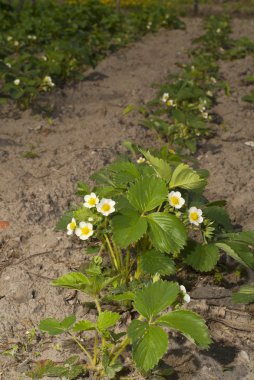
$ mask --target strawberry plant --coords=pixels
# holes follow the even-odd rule
[[[30,375],[39,378],[60,373],[67,378],[85,372],[101,378],[114,378],[117,372],[122,370],[123,364],[121,356],[126,347],[131,345],[133,361],[138,369],[143,373],[147,373],[155,367],[168,349],[168,337],[165,329],[176,329],[201,347],[207,347],[210,342],[207,328],[201,317],[191,311],[182,309],[182,305],[189,302],[190,298],[184,287],[167,280],[184,266],[191,266],[195,271],[208,272],[214,269],[220,257],[219,253],[224,252],[246,267],[254,268],[254,258],[250,248],[254,246],[254,232],[233,233],[230,220],[223,207],[224,201],[208,202],[203,194],[206,183],[207,173],[201,170],[195,170],[181,161],[179,157],[163,149],[159,152],[152,154],[148,151],[140,150],[143,156],[137,163],[126,160],[120,160],[103,168],[92,176],[96,186],[90,187],[84,183],[78,183],[77,195],[84,197],[83,204],[73,207],[58,222],[57,229],[66,231],[71,238],[89,242],[86,251],[90,258],[90,263],[84,271],[66,273],[52,282],[54,286],[71,289],[85,293],[94,304],[97,311],[97,320],[76,320],[75,316],[70,316],[61,321],[51,318],[42,321],[40,325],[41,330],[51,335],[65,334],[79,346],[85,357],[85,361],[77,362],[67,368],[50,361],[38,365]],[[120,328],[121,310],[127,309],[135,316],[125,329]],[[119,303],[118,312],[109,311],[107,306],[112,305]],[[89,337],[84,345],[84,337],[89,331]]]

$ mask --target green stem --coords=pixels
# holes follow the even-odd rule
[[[93,363],[93,359],[91,355],[86,349],[75,336],[70,333],[69,334],[71,337],[77,344],[86,355],[90,361],[91,363],[92,365]]]
[[[136,260],[137,266],[135,274],[135,279],[139,279],[140,278],[141,270],[140,265],[141,257],[140,253],[137,253],[137,258]]]
[[[158,208],[156,212],[160,212],[160,211],[162,207],[164,202],[162,202],[160,206]]]
[[[122,259],[121,250],[119,253],[118,247],[117,247],[115,242],[112,240],[114,248],[116,254],[116,258],[120,269],[122,266]]]
[[[95,367],[97,362],[98,350],[98,332],[96,331],[94,343],[94,351],[93,366]]]
[[[119,269],[117,260],[114,253],[112,246],[107,235],[108,234],[104,234],[104,237],[108,246],[110,253],[111,258],[113,265],[117,270]]]
[[[125,265],[126,269],[125,268],[126,276],[126,280],[128,279],[131,268],[130,265],[130,249],[127,249],[126,257],[125,261]]]
[[[110,364],[114,364],[117,359],[121,354],[124,350],[129,343],[130,345],[130,341],[128,337],[126,338],[125,338],[119,346],[117,350],[110,363]]]
[[[100,313],[101,315],[101,308],[98,298],[94,298],[95,304],[99,315]]]

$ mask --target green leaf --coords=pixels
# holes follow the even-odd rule
[[[137,291],[134,301],[134,306],[137,311],[143,316],[149,320],[156,316],[157,314],[165,309],[173,303],[176,299],[178,295],[179,291],[179,285],[176,283],[159,280],[159,281],[150,284],[145,287],[141,290]]]
[[[90,188],[88,184],[82,182],[78,182],[77,184],[76,195],[83,196],[88,195],[86,194],[90,194]]]
[[[134,210],[126,209],[124,211],[124,215],[118,215],[113,217],[112,221],[113,233],[114,239],[120,247],[125,248],[131,244],[138,241],[145,233],[147,229],[147,222],[145,218],[141,216]]]
[[[138,369],[146,372],[153,368],[159,361],[167,351],[168,347],[168,335],[163,329],[158,326],[154,326],[148,325],[142,336],[139,340],[134,341],[133,346],[132,352],[134,361]]]
[[[98,330],[102,332],[111,327],[115,325],[120,318],[120,316],[118,313],[109,311],[104,311],[99,314],[97,324]]]
[[[52,281],[52,284],[56,286],[73,289],[81,291],[85,289],[87,285],[91,285],[89,280],[83,273],[79,272],[72,272],[62,276],[57,279]]]
[[[134,105],[129,105],[124,109],[123,114],[123,116],[127,115],[127,114],[136,109],[136,106]]]
[[[106,298],[111,300],[114,301],[119,301],[117,302],[126,301],[130,301],[134,300],[135,296],[135,294],[133,292],[129,291],[130,292],[126,292],[118,294],[111,295],[106,297]]]
[[[225,252],[231,257],[233,258],[244,266],[247,267],[254,269],[254,256],[251,250],[246,243],[243,243],[235,241],[227,241],[223,242],[220,242],[216,243],[216,246],[221,249]]]
[[[107,167],[112,177],[113,181],[116,186],[124,187],[129,183],[133,182],[139,178],[140,176],[139,172],[136,166],[132,163],[128,161],[119,161],[112,164]]]
[[[73,216],[76,220],[77,223],[79,223],[82,221],[88,221],[89,217],[90,218],[94,219],[92,223],[94,224],[100,221],[103,218],[99,215],[94,213],[93,212],[91,209],[84,207],[81,208],[74,211],[73,212]]]
[[[204,320],[197,314],[191,311],[185,310],[177,310],[171,312],[168,314],[162,316],[157,319],[156,323],[178,330],[190,340],[195,343],[199,346],[203,348],[208,347],[211,342],[209,335],[208,329],[206,325]]]
[[[58,231],[62,231],[67,229],[67,225],[71,222],[73,215],[73,211],[68,211],[61,217],[57,223],[56,227],[54,228]]]
[[[228,231],[232,230],[232,226],[231,221],[226,211],[222,208],[218,206],[209,206],[204,209],[204,215],[209,219],[214,222],[213,225],[215,227],[224,227],[222,228],[226,231]]]
[[[202,188],[206,185],[206,181],[197,174],[192,168],[185,164],[181,163],[181,164],[177,166],[172,175],[172,177],[169,186],[170,188],[174,188],[178,187],[183,188],[189,190],[193,190]]]
[[[167,213],[161,213],[153,213],[148,215],[147,217],[149,225],[149,236],[153,244],[156,249],[162,252],[179,252],[184,246],[186,244],[187,234],[185,227],[181,221],[175,216]]]
[[[163,179],[167,182],[169,182],[172,174],[172,170],[170,166],[167,162],[162,159],[159,158],[152,155],[151,155],[149,151],[147,152],[143,150],[141,150],[142,153],[146,159],[152,166],[159,177]]]
[[[162,275],[169,275],[174,274],[176,270],[174,261],[167,255],[158,251],[154,250],[151,250],[141,254],[141,269],[145,272],[154,275],[158,273]]]
[[[53,318],[49,318],[41,321],[39,325],[40,330],[41,330],[48,333],[48,334],[52,336],[61,334],[65,332],[74,324],[76,319],[75,315],[70,315],[72,316],[67,317],[62,321],[61,322]]]
[[[254,245],[254,231],[242,231],[244,232],[230,233],[220,235],[220,238],[229,240],[242,242],[246,243],[250,245]]]
[[[52,361],[47,359],[39,362],[37,364],[33,371],[29,371],[27,375],[36,380],[45,377],[45,376],[50,377],[65,378],[69,380],[73,380],[77,378],[80,374],[86,372],[84,366],[76,364],[72,359],[75,357],[70,357],[61,365]]]
[[[246,286],[242,286],[238,292],[232,294],[232,301],[235,303],[242,303],[246,304],[254,302],[254,286],[248,285],[244,285]]]
[[[133,343],[141,339],[144,335],[149,326],[149,324],[145,321],[136,320],[132,320],[132,321],[128,328],[128,336],[130,339],[132,343]]]
[[[218,261],[220,256],[219,257],[219,252],[218,248],[214,245],[210,245],[206,244],[207,245],[199,245],[187,256],[186,261],[186,262],[196,270],[202,272],[206,272],[210,271],[214,268]]]
[[[130,188],[128,192],[127,197],[132,206],[141,212],[145,212],[150,211],[157,207],[166,200],[168,192],[164,181],[160,179],[151,177],[144,177],[136,181]]]
[[[84,331],[95,330],[96,326],[94,323],[88,320],[81,320],[74,325],[72,329],[75,332],[80,332]]]

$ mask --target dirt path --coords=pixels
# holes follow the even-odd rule
[[[49,316],[59,318],[72,313],[75,306],[66,293],[49,285],[49,280],[77,267],[83,258],[82,245],[53,230],[58,218],[71,202],[77,201],[74,191],[77,180],[86,181],[92,172],[114,159],[115,154],[123,151],[121,141],[128,139],[152,146],[153,134],[137,126],[136,119],[132,114],[122,118],[123,109],[129,104],[139,104],[150,99],[154,93],[150,87],[152,83],[162,81],[168,72],[176,71],[175,62],[187,60],[186,50],[190,47],[191,40],[201,33],[201,21],[197,19],[187,20],[187,31],[163,31],[152,35],[106,59],[88,74],[86,81],[57,92],[52,97],[52,102],[56,104],[59,113],[52,123],[27,111],[15,119],[7,117],[0,121],[1,137],[0,141],[2,166],[1,186],[0,190],[2,207],[0,220],[9,220],[11,226],[1,235],[0,276],[0,350],[24,338],[25,331],[35,327],[42,318]],[[227,130],[203,145],[199,154],[202,165],[211,170],[210,188],[209,193],[211,198],[218,197],[226,198],[236,221],[253,228],[253,199],[253,178],[249,179],[254,149],[244,145],[244,141],[254,140],[252,127],[253,109],[246,112],[246,106],[238,102],[240,94],[231,98],[221,97],[217,108],[229,126]],[[218,323],[214,329],[215,344],[209,355],[198,352],[184,340],[176,341],[168,361],[180,372],[174,379],[210,379],[251,380],[251,343],[244,346],[245,334],[241,340],[233,330]],[[12,358],[0,359],[0,380],[13,380],[26,378],[21,374],[27,369],[26,362],[17,365]],[[222,71],[229,79],[233,88],[239,85],[239,73],[252,62],[248,59],[222,64]],[[32,159],[24,158],[23,153],[33,150],[39,157]],[[75,311],[78,316],[84,316],[83,307],[77,306]],[[228,342],[219,344],[221,336],[226,336]],[[233,370],[227,373],[221,370],[230,365]],[[238,149],[232,149],[232,144],[236,144]],[[241,29],[241,24],[237,23],[236,28]],[[249,29],[254,24],[248,21]],[[234,186],[229,186],[231,180]]]

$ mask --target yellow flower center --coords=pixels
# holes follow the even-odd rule
[[[179,198],[176,196],[172,196],[171,199],[171,201],[174,206],[179,205]]]
[[[82,234],[83,235],[88,235],[91,231],[89,227],[86,226],[81,228]]]
[[[76,228],[76,223],[75,222],[71,222],[70,225],[70,229],[73,230]]]
[[[199,216],[197,212],[193,212],[190,214],[190,218],[194,221],[197,221],[199,218]]]
[[[108,212],[110,209],[111,208],[109,204],[107,203],[106,203],[102,205],[102,209],[104,212]]]
[[[90,198],[88,202],[90,206],[94,206],[96,203],[96,198]]]

